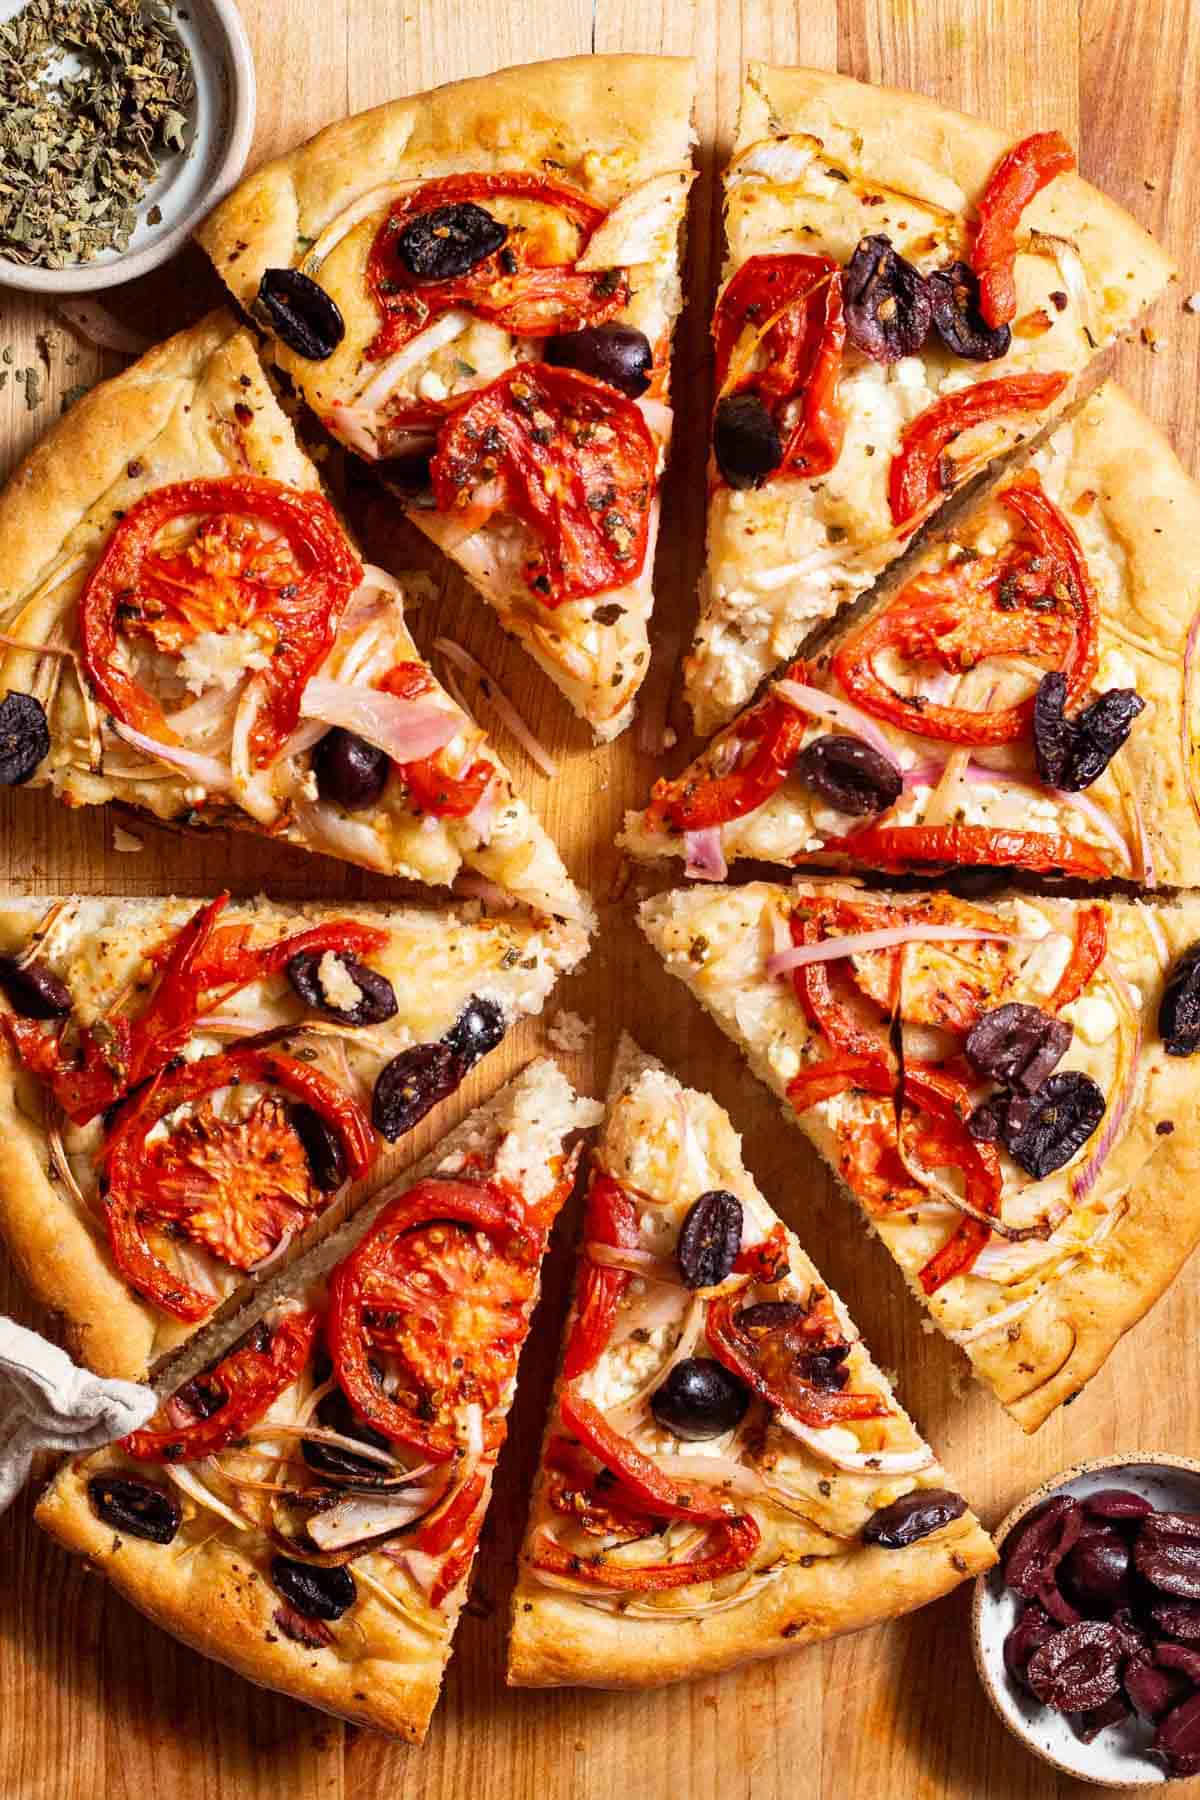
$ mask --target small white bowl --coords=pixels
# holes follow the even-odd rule
[[[187,151],[165,160],[160,174],[141,199],[138,223],[124,252],[105,252],[90,262],[55,270],[18,264],[0,255],[0,286],[55,296],[94,292],[144,275],[179,249],[202,218],[233,186],[244,168],[254,129],[256,82],[250,43],[234,0],[180,0],[187,19],[176,16],[176,25],[190,52],[197,90],[191,116]],[[24,0],[0,0],[0,19],[12,18]],[[146,213],[157,204],[162,219],[152,226],[146,222]]]
[[[1056,1769],[1085,1782],[1112,1788],[1135,1789],[1163,1784],[1168,1779],[1162,1769],[1145,1754],[1155,1728],[1134,1716],[1103,1731],[1088,1745],[1075,1735],[1066,1717],[1046,1707],[1011,1681],[1003,1661],[1003,1643],[1025,1602],[1004,1587],[1001,1564],[976,1580],[972,1609],[973,1654],[984,1689],[1005,1727],[1029,1750]],[[1200,1512],[1200,1462],[1175,1456],[1136,1452],[1082,1463],[1043,1484],[1010,1512],[994,1534],[1001,1551],[1009,1532],[1027,1513],[1053,1495],[1064,1492],[1080,1498],[1105,1487],[1124,1487],[1141,1494],[1158,1510]]]

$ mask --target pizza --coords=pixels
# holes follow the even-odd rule
[[[459,910],[231,902],[224,894],[209,903],[157,898],[0,899],[0,1122],[8,1160],[0,1195],[0,1233],[35,1295],[63,1316],[72,1350],[96,1373],[136,1378],[198,1329],[233,1292],[274,1262],[437,1103],[449,1096],[519,1017],[539,1011],[555,980],[586,953],[582,927],[542,922],[524,912],[486,917],[476,902]]]
[[[413,524],[450,557],[603,741],[627,727],[648,662],[658,484],[671,434],[669,363],[672,330],[682,302],[680,240],[690,182],[694,72],[690,59],[630,55],[580,57],[513,68],[401,100],[339,122],[249,177],[201,228],[200,241],[241,307],[267,329],[279,364],[328,431],[376,468]]]
[[[750,699],[762,677],[791,656],[814,627],[867,587],[947,498],[987,462],[1035,433],[1067,403],[1094,354],[1127,329],[1171,275],[1171,263],[1130,217],[1076,174],[1071,148],[1057,131],[1040,132],[1018,140],[925,98],[823,72],[749,65],[732,160],[725,176],[727,266],[713,321],[715,384],[707,559],[697,635],[684,672],[697,730],[706,737]]]
[[[1195,745],[1200,733],[1194,677],[1196,601],[1189,573],[1200,528],[1200,491],[1156,430],[1117,387],[1107,384],[981,502],[939,531],[900,580],[804,660],[795,661],[674,780],[660,779],[644,812],[628,815],[623,843],[638,858],[684,855],[691,875],[720,880],[734,859],[921,872],[979,866],[1171,887],[1200,883],[1200,792]]]
[[[996,1561],[993,1545],[890,1390],[839,1299],[758,1189],[742,1161],[740,1141],[727,1115],[708,1095],[687,1087],[625,1039],[590,1176],[578,1281],[514,1596],[508,1679],[515,1685],[643,1686],[710,1673],[899,1615],[939,1596]]]
[[[420,1743],[436,1702],[486,1509],[551,1225],[574,1180],[574,1159],[564,1140],[598,1115],[548,1060],[531,1065],[369,1209],[285,1276],[227,1329],[221,1350],[185,1380],[160,1389],[161,1409],[145,1428],[102,1450],[65,1464],[37,1507],[37,1521],[159,1625],[250,1679],[349,1719]]]
[[[937,1326],[965,1350],[975,1372],[1027,1432],[1074,1396],[1169,1285],[1200,1236],[1196,1053],[1200,1040],[1200,903],[1017,897],[971,902],[943,893],[888,894],[843,881],[675,891],[645,901],[639,920],[651,943],[735,1043],[855,1198]]]
[[[6,546],[0,589],[0,783],[47,785],[70,807],[120,800],[167,820],[246,827],[380,871],[444,886],[465,866],[545,911],[577,918],[588,912],[552,844],[474,721],[444,692],[407,633],[404,586],[383,570],[363,565],[267,382],[250,336],[226,314],[214,314],[84,396],[40,441],[0,494],[0,534]]]

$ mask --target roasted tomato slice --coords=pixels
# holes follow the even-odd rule
[[[617,1248],[635,1248],[640,1242],[638,1215],[634,1202],[617,1181],[598,1168],[592,1171],[587,1200],[575,1320],[565,1353],[563,1375],[565,1380],[573,1380],[594,1366],[607,1345],[629,1277],[625,1271],[600,1265],[588,1258],[587,1246],[594,1242]]]
[[[905,426],[889,472],[889,497],[892,520],[897,527],[913,529],[944,492],[960,483],[973,465],[955,465],[947,456],[949,446],[959,435],[971,429],[1005,417],[1044,410],[1061,394],[1069,381],[1066,373],[1026,373],[980,382],[938,400]]]
[[[613,1561],[610,1552],[598,1551],[586,1556],[568,1550],[544,1530],[535,1536],[530,1553],[532,1567],[621,1592],[658,1592],[710,1583],[747,1567],[761,1543],[761,1531],[752,1516],[747,1514],[724,1520],[711,1528],[707,1550],[675,1563],[649,1564],[620,1564]]]
[[[81,649],[89,684],[111,714],[122,723],[168,745],[180,741],[167,724],[161,706],[127,667],[128,640],[144,637],[158,650],[175,655],[201,632],[244,627],[253,631],[267,660],[256,676],[263,696],[248,737],[253,766],[269,765],[296,726],[304,684],[328,653],[347,599],[362,579],[362,569],[329,502],[318,491],[300,491],[263,477],[245,475],[182,481],[153,490],[132,505],[114,529],[86,583],[79,604]],[[199,523],[182,547],[161,544],[163,529],[185,518]]]
[[[1027,136],[1005,153],[992,173],[978,206],[978,225],[970,262],[979,278],[979,308],[987,326],[994,328],[1011,321],[1017,312],[1014,273],[1017,228],[1025,208],[1050,181],[1076,167],[1073,151],[1063,136],[1055,130]]]
[[[648,823],[662,822],[682,832],[723,825],[757,810],[782,786],[794,764],[810,722],[808,715],[770,692],[740,716],[735,730],[721,735],[712,761],[733,762],[722,771],[700,776],[688,774],[674,780],[659,779],[655,784],[647,814]],[[786,672],[786,679],[803,683],[808,677],[804,664],[792,664]]]
[[[1083,992],[1105,957],[1108,941],[1107,908],[1100,903],[1081,909],[1076,916],[1074,941],[1071,958],[1047,1004],[1047,1010],[1059,1011]]]
[[[444,753],[440,752],[430,757],[398,765],[414,810],[437,817],[465,818],[473,811],[496,776],[495,767],[484,758],[473,759],[463,770],[446,770]],[[395,665],[378,683],[382,690],[402,698],[413,698],[437,686],[424,664],[406,662]]]
[[[935,865],[949,867],[1016,867],[1035,873],[1074,875],[1082,879],[1102,879],[1110,873],[1099,851],[1067,835],[958,824],[952,825],[870,826],[847,837],[826,840],[823,852],[845,854],[880,870],[900,872]]]
[[[799,254],[772,254],[751,256],[732,277],[721,296],[712,321],[718,396],[749,391],[756,393],[783,430],[783,458],[775,474],[813,478],[831,470],[839,457],[845,425],[837,399],[845,336],[841,267],[827,257]]]
[[[1027,470],[1008,484],[998,498],[1017,518],[1021,534],[999,554],[952,562],[937,572],[914,576],[894,599],[848,636],[833,658],[832,673],[847,695],[866,711],[922,738],[964,744],[1000,744],[1030,735],[1034,695],[1016,705],[981,711],[938,703],[894,689],[878,668],[885,654],[910,667],[927,665],[961,676],[989,658],[1014,658],[1062,671],[1067,678],[1067,703],[1074,704],[1084,695],[1096,672],[1099,610],[1082,549],[1071,525],[1045,494],[1035,473]]]
[[[816,1293],[805,1307],[785,1301],[746,1307],[726,1296],[710,1302],[705,1321],[707,1340],[714,1356],[762,1400],[818,1430],[834,1422],[875,1418],[887,1413],[886,1404],[876,1395],[840,1391],[817,1386],[805,1376],[806,1358],[844,1341],[827,1296]]]
[[[524,362],[473,395],[442,427],[430,471],[437,509],[480,527],[497,509],[512,512],[524,523],[533,541],[524,564],[524,577],[532,596],[549,608],[628,584],[640,574],[645,561],[657,463],[657,444],[636,405],[606,384],[571,369]]]
[[[627,304],[630,290],[620,270],[578,271],[574,266],[607,213],[576,189],[529,173],[458,174],[431,181],[395,200],[377,233],[368,258],[367,282],[384,322],[366,354],[376,360],[399,350],[443,312],[459,307],[519,337],[539,339],[606,321]],[[466,201],[521,218],[502,246],[458,278],[427,281],[414,275],[402,256],[402,232],[425,213]]]
[[[646,1514],[663,1519],[683,1518],[714,1522],[729,1519],[733,1510],[730,1502],[713,1490],[694,1483],[682,1483],[665,1473],[658,1464],[608,1423],[600,1409],[570,1386],[563,1386],[558,1408],[563,1425],[603,1467],[611,1471]]]
[[[143,1461],[192,1462],[226,1449],[259,1420],[304,1368],[320,1322],[316,1312],[289,1312],[275,1326],[256,1328],[245,1341],[169,1401],[157,1417],[163,1419],[127,1436],[120,1445],[130,1456]]]

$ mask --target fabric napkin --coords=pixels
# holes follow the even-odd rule
[[[40,1450],[78,1453],[97,1448],[145,1424],[156,1409],[157,1399],[151,1388],[130,1381],[101,1378],[75,1365],[64,1351],[9,1318],[0,1316],[0,1514],[9,1506],[29,1476],[33,1455]]]

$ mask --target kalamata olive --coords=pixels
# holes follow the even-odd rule
[[[290,268],[267,268],[261,279],[256,301],[275,333],[291,350],[306,359],[320,361],[330,357],[345,337],[345,325],[341,312],[332,297],[316,282],[298,270]]]
[[[1130,1597],[1131,1552],[1129,1546],[1115,1529],[1084,1530],[1084,1532],[1063,1561],[1058,1573],[1067,1594],[1084,1613],[1107,1617],[1117,1608],[1127,1603]]]
[[[432,1043],[414,1046],[400,1053],[385,1065],[376,1080],[372,1103],[372,1119],[377,1131],[390,1142],[394,1142],[414,1127],[430,1109],[457,1089],[465,1072],[461,1059],[447,1043]]]
[[[397,1000],[391,982],[348,952],[327,952],[312,951],[297,953],[287,963],[287,974],[293,989],[305,1004],[322,1013],[350,1026],[368,1026],[382,1023],[397,1013]],[[336,1004],[327,996],[320,972],[324,956],[331,954],[358,991],[358,997],[349,1007]]]
[[[742,1309],[736,1314],[736,1322],[740,1330],[748,1334],[784,1332],[803,1324],[808,1316],[806,1308],[797,1301],[760,1301]]]
[[[1138,1715],[1151,1721],[1158,1721],[1185,1697],[1189,1690],[1189,1684],[1179,1675],[1156,1666],[1148,1661],[1138,1658],[1126,1662],[1122,1680],[1124,1690]]]
[[[723,1190],[713,1190],[699,1196],[689,1208],[682,1225],[676,1247],[676,1257],[684,1285],[691,1289],[713,1287],[726,1280],[732,1270],[741,1247],[743,1216],[742,1204],[733,1194]]]
[[[803,784],[838,811],[856,816],[880,812],[894,803],[902,791],[903,781],[900,769],[879,751],[859,738],[846,734],[827,734],[816,739],[801,752],[792,767]]]
[[[1154,1587],[1189,1600],[1200,1600],[1200,1518],[1190,1515],[1155,1512],[1143,1520],[1134,1549],[1134,1560],[1139,1573]]]
[[[826,1391],[839,1391],[845,1387],[849,1378],[849,1371],[845,1365],[850,1352],[850,1344],[840,1343],[804,1353],[796,1359],[796,1373],[798,1378],[811,1386]]]
[[[305,1463],[315,1471],[336,1481],[377,1482],[386,1472],[379,1463],[357,1455],[342,1446],[306,1438],[301,1440],[301,1450]],[[317,1407],[317,1418],[321,1426],[382,1449],[388,1448],[388,1442],[382,1435],[359,1421],[339,1388],[334,1388],[322,1398]]]
[[[966,1037],[964,1048],[970,1063],[982,1074],[1031,1095],[1044,1083],[1071,1044],[1073,1033],[1070,1024],[1028,1003],[1008,1002],[983,1014]]]
[[[1165,983],[1158,1014],[1158,1029],[1167,1054],[1173,1056],[1190,1056],[1200,1049],[1200,941],[1187,948],[1176,960]]]
[[[1200,1693],[1194,1695],[1169,1712],[1159,1725],[1150,1753],[1163,1760],[1169,1776],[1182,1778],[1200,1774]]]
[[[1033,732],[1036,765],[1040,781],[1049,787],[1066,792],[1077,792],[1093,784],[1128,738],[1134,721],[1146,706],[1134,689],[1109,689],[1072,719],[1065,715],[1067,684],[1064,674],[1054,670],[1041,678],[1034,701]]]
[[[275,1627],[290,1640],[311,1649],[323,1648],[333,1643],[334,1638],[327,1625],[320,1620],[306,1617],[291,1606],[285,1604],[276,1608],[272,1616]]]
[[[504,1037],[507,1027],[502,1009],[495,1000],[482,996],[472,995],[453,1026],[445,1033],[442,1041],[456,1054],[465,1070],[470,1068],[499,1044]]]
[[[1150,1607],[1150,1618],[1161,1633],[1172,1639],[1200,1646],[1200,1604],[1184,1600],[1162,1602]]]
[[[342,727],[332,727],[317,743],[312,756],[312,764],[320,797],[350,812],[360,811],[376,804],[385,789],[391,761],[385,752]]]
[[[290,1107],[289,1119],[305,1153],[314,1185],[320,1192],[331,1193],[341,1187],[347,1177],[345,1152],[341,1139],[324,1117],[313,1108],[303,1103],[295,1103]]]
[[[1104,1116],[1106,1105],[1103,1093],[1091,1077],[1077,1070],[1052,1075],[1027,1102],[1028,1115],[1015,1127],[1011,1103],[1002,1134],[1006,1149],[1019,1166],[1038,1180],[1066,1165],[1090,1138]]]
[[[371,477],[388,490],[407,499],[431,488],[431,464],[436,448],[436,439],[431,439],[422,446],[417,446],[369,465]]]
[[[435,207],[412,218],[395,237],[395,248],[400,261],[412,276],[419,281],[442,281],[460,278],[503,247],[509,235],[507,226],[474,202],[465,201]]]
[[[1007,354],[1011,343],[1011,331],[1007,323],[993,329],[986,324],[979,309],[979,281],[967,263],[956,261],[943,269],[931,272],[925,279],[931,305],[933,324],[946,347],[954,354],[967,359],[983,361],[995,360]]]
[[[656,1420],[676,1437],[689,1441],[702,1441],[722,1436],[735,1428],[746,1412],[751,1397],[744,1385],[718,1362],[707,1358],[687,1358],[676,1365],[650,1399],[650,1406]]]
[[[1114,1488],[1100,1490],[1081,1498],[1082,1509],[1088,1518],[1108,1523],[1139,1520],[1153,1510],[1151,1503],[1142,1496],[1132,1491]]]
[[[1068,1599],[1055,1579],[1049,1579],[1039,1588],[1037,1597],[1039,1602],[1048,1615],[1060,1625],[1064,1626],[1079,1623],[1083,1615]]]
[[[1008,1535],[1002,1549],[1004,1579],[1007,1586],[1028,1599],[1036,1598],[1043,1585],[1053,1581],[1058,1565],[1077,1540],[1082,1529],[1083,1515],[1076,1501],[1068,1495],[1055,1495],[1029,1514]]]
[[[783,441],[774,421],[762,400],[753,392],[723,396],[715,410],[713,437],[714,455],[722,475],[731,488],[742,489],[757,486],[781,464],[783,457]]]
[[[46,1020],[68,1016],[73,1008],[70,990],[45,964],[37,961],[27,962],[10,955],[0,955],[0,987],[15,1013],[26,1018]]]
[[[961,1495],[945,1489],[915,1489],[885,1507],[876,1510],[863,1526],[861,1535],[864,1543],[887,1549],[902,1549],[942,1529],[965,1512],[967,1504]]]
[[[860,240],[844,272],[843,285],[847,334],[857,348],[877,362],[889,364],[918,352],[927,340],[932,320],[931,302],[924,277],[914,266],[897,253],[887,235],[875,234]]]
[[[151,1483],[115,1475],[96,1475],[89,1480],[88,1491],[92,1508],[101,1520],[118,1532],[159,1544],[169,1544],[175,1536],[181,1520],[181,1508],[175,1498],[162,1488]]]
[[[1180,1643],[1166,1641],[1155,1644],[1153,1653],[1155,1665],[1179,1673],[1195,1686],[1200,1688],[1200,1649]]]
[[[227,1403],[229,1397],[223,1387],[205,1374],[199,1374],[180,1386],[173,1398],[174,1408],[181,1407],[195,1418],[202,1419],[210,1417]]]
[[[1071,1722],[1073,1731],[1082,1742],[1089,1744],[1104,1730],[1128,1717],[1130,1708],[1122,1692],[1118,1690],[1111,1698],[1099,1706],[1072,1716]]]
[[[653,351],[646,335],[634,327],[610,323],[556,335],[545,343],[543,353],[546,363],[570,367],[606,382],[632,398],[640,396],[649,387],[653,368]]]
[[[1124,1648],[1119,1631],[1110,1623],[1087,1619],[1063,1628],[1030,1657],[1025,1677],[1031,1690],[1043,1703],[1061,1712],[1079,1712],[1103,1705],[1119,1688]]]
[[[275,1588],[296,1611],[306,1616],[331,1621],[339,1619],[357,1599],[357,1588],[350,1570],[343,1565],[328,1566],[309,1564],[281,1555],[275,1555],[271,1561],[270,1578]]]
[[[30,779],[50,749],[50,736],[45,710],[34,696],[11,689],[0,703],[0,786],[22,785]]]
[[[1026,1668],[1032,1655],[1055,1635],[1058,1628],[1054,1622],[1037,1603],[1031,1602],[1025,1606],[1017,1621],[1004,1639],[1003,1656],[1006,1668],[1012,1680],[1022,1686],[1026,1686]]]

